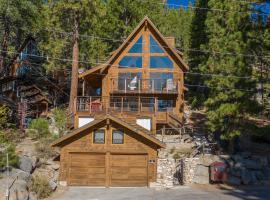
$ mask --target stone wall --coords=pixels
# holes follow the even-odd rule
[[[183,185],[187,185],[193,183],[194,176],[195,174],[196,166],[198,165],[199,161],[199,159],[197,158],[184,158],[186,159],[182,159],[182,169],[179,170],[181,170],[182,178],[182,183]]]

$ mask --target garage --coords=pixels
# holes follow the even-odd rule
[[[70,153],[69,181],[68,184],[71,186],[106,186],[106,176],[108,180],[109,186],[116,187],[123,187],[127,186],[138,187],[147,186],[147,159],[146,155],[123,155],[119,154],[113,155],[108,154],[110,164],[106,165],[106,156],[105,154],[87,153]],[[109,168],[106,171],[106,166]],[[107,177],[106,172],[109,173]]]
[[[114,187],[142,187],[149,186],[151,182],[155,182],[157,166],[156,162],[157,156],[157,150],[165,146],[162,142],[151,136],[151,132],[146,129],[138,129],[136,125],[132,126],[117,118],[107,115],[102,119],[98,119],[91,122],[56,140],[51,146],[60,148],[60,165],[59,182],[61,185],[78,186],[91,186]]]

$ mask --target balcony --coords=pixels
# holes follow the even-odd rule
[[[157,97],[126,97],[117,96],[111,97],[89,96],[86,96],[82,97],[77,97],[76,106],[76,111],[79,112],[100,113],[119,112],[131,112],[135,113],[135,112],[139,113],[142,112],[146,113],[165,112],[172,112],[172,111],[175,106],[175,102],[171,101],[171,102],[164,100],[160,100],[159,101]]]
[[[165,94],[178,94],[179,81],[175,79],[140,79],[135,78],[131,79],[111,79],[111,93],[119,93],[117,94],[124,93],[141,93],[148,94],[152,93]]]

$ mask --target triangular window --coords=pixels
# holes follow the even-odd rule
[[[156,41],[153,37],[154,36],[150,35],[150,53],[164,53],[164,51],[161,47]]]
[[[137,41],[130,49],[128,53],[142,53],[142,35]]]

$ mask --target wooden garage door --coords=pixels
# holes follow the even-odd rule
[[[124,186],[122,187],[129,186],[139,187],[142,186],[147,186],[147,156],[145,155],[111,155],[110,160],[110,179],[111,177],[110,184],[112,186]]]
[[[70,156],[69,177],[68,181],[69,185],[78,186],[105,186],[106,179],[105,160],[105,154],[101,154],[81,153],[71,153]]]

